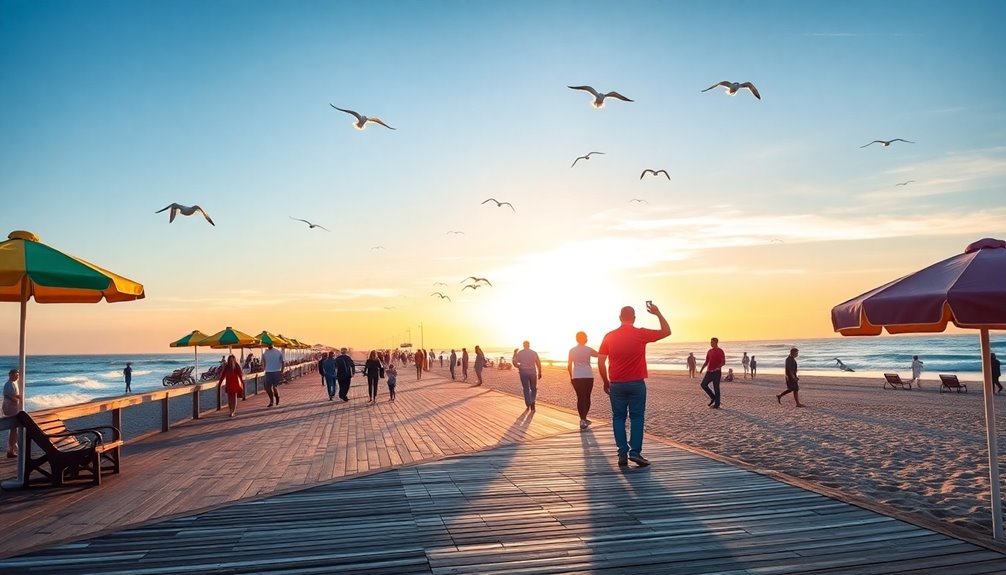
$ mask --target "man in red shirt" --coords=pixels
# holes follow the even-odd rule
[[[725,364],[725,355],[723,350],[718,347],[718,338],[713,337],[710,341],[711,348],[707,352],[705,361],[699,371],[700,375],[708,366],[708,370],[702,380],[700,386],[710,398],[709,406],[716,409],[720,409],[720,391],[721,369]],[[712,382],[712,389],[711,391],[709,385]]]
[[[660,323],[660,330],[653,330],[634,327],[635,313],[631,306],[622,307],[620,314],[621,327],[605,335],[598,351],[598,368],[603,384],[604,392],[609,395],[612,409],[613,429],[618,452],[618,466],[627,466],[630,459],[641,468],[650,464],[641,454],[643,436],[646,395],[645,379],[648,375],[645,354],[646,344],[662,339],[671,334],[671,328],[657,307],[650,302],[646,302],[647,311],[657,317]],[[627,413],[630,424],[630,436],[626,438],[626,425]]]

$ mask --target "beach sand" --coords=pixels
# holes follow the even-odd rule
[[[853,502],[860,500],[926,520],[940,521],[985,539],[991,536],[990,486],[983,402],[980,383],[971,383],[967,394],[939,393],[939,381],[933,376],[923,379],[923,388],[909,391],[884,389],[877,378],[801,376],[801,401],[808,407],[797,409],[790,394],[777,403],[775,395],[786,389],[781,375],[759,376],[758,380],[742,380],[721,384],[722,410],[708,409],[708,397],[699,389],[700,378],[689,379],[686,372],[651,372],[647,382],[646,432],[684,445],[717,454],[770,474],[782,474],[838,494]],[[538,401],[560,406],[575,412],[576,400],[565,368],[546,367],[538,389]],[[511,394],[522,395],[516,371],[484,370],[485,385]],[[596,376],[590,416],[600,426],[610,427],[610,405]],[[1001,468],[1006,469],[1006,394],[995,396]],[[474,371],[469,371],[469,382],[475,382]]]

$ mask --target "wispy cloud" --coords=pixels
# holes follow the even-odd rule
[[[899,166],[882,173],[878,178],[889,182],[884,187],[860,194],[856,197],[869,203],[871,208],[896,203],[903,204],[905,199],[965,193],[995,185],[1000,187],[1006,180],[1006,147],[998,147],[984,150],[950,153],[943,157]],[[912,184],[904,186],[894,186],[897,181],[916,180]]]

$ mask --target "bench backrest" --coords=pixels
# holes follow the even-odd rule
[[[54,434],[69,433],[63,421],[57,415],[43,415],[35,418],[23,411],[18,413],[19,422],[27,429],[29,434],[43,450],[48,452],[52,450],[61,451],[68,451],[82,447],[81,443],[75,436],[55,437],[49,437]]]
[[[961,386],[956,375],[939,374],[939,376],[943,385],[953,388]]]
[[[885,373],[884,375],[888,383],[897,384],[901,384],[903,383],[899,375],[890,373]]]

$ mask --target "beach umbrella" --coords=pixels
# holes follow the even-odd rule
[[[275,347],[285,347],[289,345],[289,342],[282,337],[276,336],[265,330],[255,337],[265,346],[272,345]]]
[[[229,326],[222,330],[199,341],[196,345],[204,346],[227,347],[235,347],[259,343],[255,337],[234,329]]]
[[[209,336],[199,330],[193,330],[191,333],[169,344],[170,347],[193,347],[195,359],[194,362],[194,371],[198,376],[198,350],[199,342]]]
[[[8,235],[8,240],[0,243],[0,301],[20,302],[19,366],[22,384],[22,409],[27,389],[25,342],[27,301],[34,298],[37,303],[96,303],[102,300],[112,303],[141,299],[145,297],[142,285],[73,256],[66,254],[40,242],[38,236],[28,231],[14,231]],[[19,437],[18,466],[18,483],[9,487],[23,486],[26,447],[23,430]]]
[[[878,335],[885,329],[891,334],[943,332],[950,323],[961,328],[979,330],[982,362],[984,406],[986,421],[992,504],[993,534],[997,541],[1004,540],[994,405],[992,389],[989,330],[1006,330],[1006,241],[986,238],[967,246],[964,252],[867,292],[832,308],[833,329],[843,335]]]

